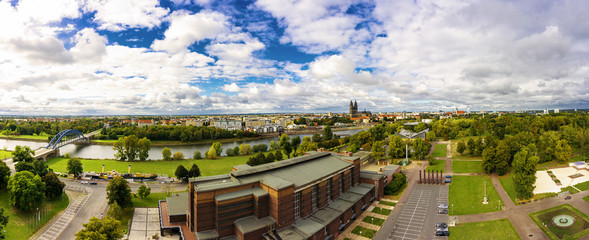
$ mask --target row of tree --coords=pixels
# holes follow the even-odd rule
[[[95,138],[100,139],[111,139],[115,140],[119,138],[119,136],[125,136],[136,135],[139,139],[146,138],[155,141],[178,141],[187,142],[233,138],[255,137],[259,136],[256,133],[247,131],[235,130],[231,131],[219,128],[204,126],[150,126],[138,127],[135,125],[118,125],[116,124],[110,128],[105,128],[101,130],[101,134]]]

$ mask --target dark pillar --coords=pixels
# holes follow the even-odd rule
[[[418,183],[422,183],[422,177],[421,170],[419,170],[419,179]]]

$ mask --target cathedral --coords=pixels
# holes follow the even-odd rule
[[[358,105],[356,101],[352,102],[351,100],[349,109],[350,113],[350,118],[365,117],[369,117],[371,116],[371,112],[365,110],[361,112],[358,112]]]

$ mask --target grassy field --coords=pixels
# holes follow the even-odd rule
[[[1,150],[0,151],[0,159],[3,159],[12,157],[12,152]]]
[[[194,162],[198,165],[202,176],[208,176],[221,174],[225,174],[231,171],[232,166],[244,164],[246,163],[251,155],[245,156],[223,157],[222,158],[213,160],[204,159],[198,160],[189,159],[185,160],[165,161],[141,161],[127,162],[112,160],[97,160],[83,159],[81,160],[85,172],[101,172],[103,163],[105,166],[105,171],[110,171],[114,169],[118,172],[127,172],[129,163],[131,166],[131,172],[152,173],[156,173],[160,175],[165,174],[169,176],[173,176],[173,173],[178,165],[184,165],[188,170]],[[47,165],[55,171],[58,172],[66,172],[67,163],[67,159],[63,158],[53,158],[48,160],[47,161]]]
[[[589,203],[589,196],[588,196],[584,198],[583,199]]]
[[[435,160],[431,163],[434,165],[428,165],[426,169],[426,170],[430,170],[439,171],[439,170],[444,171],[445,169],[445,160]]]
[[[500,176],[498,177],[501,184],[504,189],[512,201],[516,204],[517,204],[516,199],[516,193],[513,180],[513,173],[510,173],[503,176]]]
[[[4,228],[6,231],[6,239],[10,240],[27,239],[30,237],[55,215],[66,208],[69,203],[69,199],[65,193],[58,199],[51,201],[46,201],[40,209],[45,209],[45,214],[43,214],[39,223],[35,224],[30,224],[36,212],[25,212],[19,211],[10,207],[10,201],[9,192],[5,190],[0,192],[0,208],[4,209],[6,214],[9,218],[8,225]]]
[[[24,139],[37,140],[42,140],[49,141],[48,137],[49,135],[45,133],[41,133],[40,135],[3,135],[0,134],[0,137],[17,139],[21,139],[26,140]]]
[[[589,228],[586,227],[589,225],[589,218],[584,214],[578,210],[567,204],[559,206],[537,212],[529,214],[532,219],[551,239],[577,239],[585,235],[589,234]],[[575,222],[572,226],[566,227],[559,227],[552,223],[552,220],[555,216],[565,214],[570,216],[574,218]]]
[[[584,182],[574,185],[574,186],[582,191],[589,190],[589,181],[585,182]]]
[[[482,166],[482,161],[467,161],[453,160],[452,164],[452,168],[453,172],[458,173],[482,173],[484,172]]]
[[[383,215],[389,215],[391,212],[391,210],[377,207],[376,207],[371,211],[374,213],[380,214]]]
[[[369,229],[360,226],[356,226],[352,231],[352,233],[371,239],[373,238],[377,231]]]
[[[464,215],[498,211],[499,204],[502,204],[500,198],[493,185],[489,176],[485,175],[478,176],[453,176],[453,182],[450,186],[449,191],[449,202],[453,206],[453,210],[449,210],[451,215]],[[484,193],[484,183],[486,180],[486,190],[489,204],[482,204]]]
[[[375,225],[380,226],[384,223],[385,219],[378,218],[376,217],[367,216],[363,219],[363,223],[364,222]]]
[[[468,223],[460,224],[454,227],[449,228],[450,233],[449,239],[462,240],[470,240],[472,239],[483,240],[490,239],[488,240],[501,239],[520,239],[516,231],[513,226],[507,218],[498,220],[482,222]]]
[[[434,156],[432,157],[446,157],[447,149],[447,144],[436,144],[432,155]]]
[[[165,200],[166,198],[166,193],[151,193],[149,196],[144,199],[142,199],[138,197],[134,197],[132,198],[132,202],[134,207],[158,207],[158,204],[159,200]],[[153,188],[152,191],[154,190]]]

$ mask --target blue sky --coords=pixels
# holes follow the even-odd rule
[[[588,3],[584,1],[458,1],[322,0],[256,0],[252,1],[176,0],[167,1],[147,0],[30,0],[12,1],[0,0],[0,114],[62,115],[77,114],[192,114],[296,112],[346,112],[349,100],[358,100],[360,108],[374,111],[434,111],[453,108],[480,110],[518,110],[552,108],[587,108],[589,100],[589,44]]]

